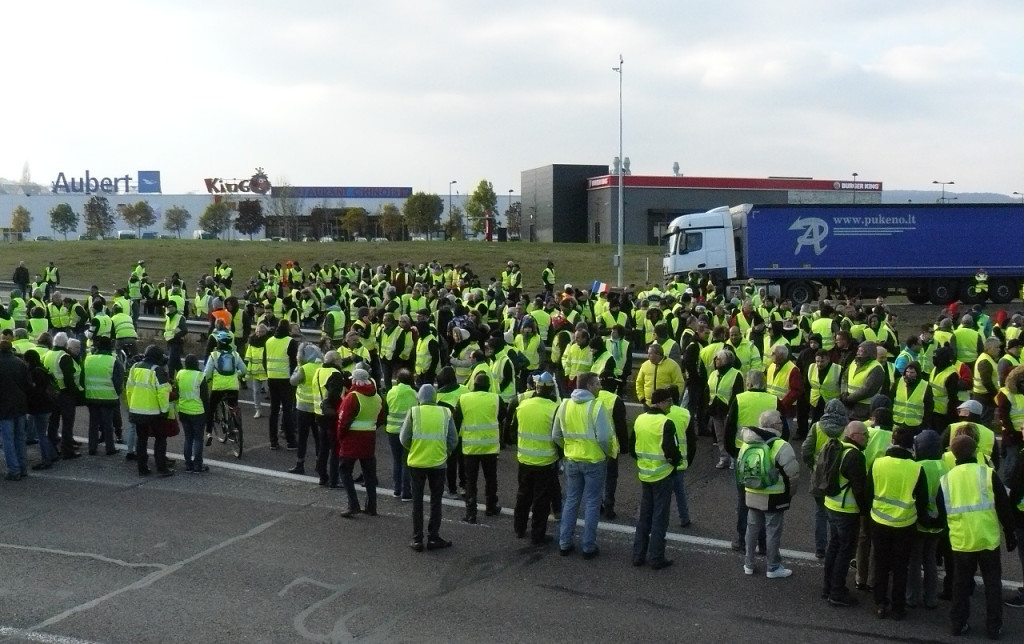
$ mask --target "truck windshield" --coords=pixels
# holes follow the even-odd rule
[[[672,248],[676,254],[685,254],[701,250],[703,240],[703,236],[701,232],[679,232],[674,235],[671,244]]]

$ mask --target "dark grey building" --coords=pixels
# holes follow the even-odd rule
[[[588,242],[588,187],[590,178],[608,173],[608,165],[577,165],[555,164],[521,172],[522,206],[522,236],[524,240],[550,242]]]

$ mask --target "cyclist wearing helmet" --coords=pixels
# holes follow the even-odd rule
[[[246,371],[245,362],[238,354],[233,345],[234,339],[231,333],[223,330],[214,332],[212,337],[216,342],[216,346],[210,353],[206,362],[203,375],[210,383],[209,412],[206,416],[206,444],[210,445],[212,441],[212,431],[214,412],[222,400],[226,400],[231,407],[237,408],[238,400],[239,380],[245,377]]]

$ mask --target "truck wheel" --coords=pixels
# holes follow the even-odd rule
[[[923,305],[928,303],[929,299],[929,295],[928,290],[922,287],[920,288],[912,288],[907,290],[907,299],[912,303],[916,305]]]
[[[966,304],[972,304],[983,303],[987,299],[985,295],[980,295],[977,291],[973,283],[964,283],[960,289],[960,301]]]
[[[1016,296],[1015,283],[1010,280],[994,280],[989,287],[989,294],[993,302],[999,304],[1005,304],[1010,302]]]
[[[799,281],[791,284],[787,291],[787,296],[796,307],[813,302],[816,298],[816,290],[812,284],[804,281]]]
[[[956,283],[937,281],[931,284],[929,290],[929,298],[932,303],[938,305],[947,305],[955,300],[957,292]]]

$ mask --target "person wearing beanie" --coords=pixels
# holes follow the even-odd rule
[[[944,528],[940,525],[928,526],[918,520],[917,533],[910,553],[907,592],[907,607],[915,608],[923,604],[926,608],[933,609],[937,607],[937,552]],[[941,437],[933,430],[928,428],[919,432],[914,439],[914,458],[920,465],[927,481],[928,516],[938,516],[935,501],[940,478],[949,470],[941,459],[942,455]]]
[[[270,396],[270,410],[268,428],[268,434],[271,450],[279,450],[279,426],[283,432],[288,450],[296,449],[293,413],[295,402],[295,392],[290,382],[290,377],[298,365],[298,349],[301,343],[291,336],[292,324],[286,319],[282,319],[271,337],[266,340],[264,355],[267,367],[268,385]]]
[[[1001,636],[1003,602],[1001,586],[1000,527],[1004,530],[1006,549],[1011,552],[1018,546],[1012,506],[1001,481],[991,467],[977,462],[978,443],[968,435],[957,435],[949,445],[955,460],[954,466],[940,478],[936,501],[939,518],[948,527],[953,567],[952,598],[950,613],[950,626],[953,635],[962,635],[969,632],[970,598],[975,572],[980,568],[984,587],[986,611],[985,630],[990,638],[997,639]]]
[[[53,350],[43,355],[43,366],[47,368],[56,383],[57,395],[57,408],[51,415],[48,428],[48,436],[52,444],[59,449],[62,459],[73,459],[81,455],[75,450],[74,433],[74,425],[78,400],[82,392],[80,384],[81,366],[78,359],[80,351],[80,344],[77,339],[69,340],[67,334],[60,332],[53,336]],[[73,351],[72,345],[79,347],[78,351]]]
[[[514,532],[519,539],[527,536],[528,522],[531,516],[530,528],[531,544],[544,545],[553,539],[547,533],[548,516],[552,506],[552,497],[556,487],[558,452],[551,437],[550,428],[558,407],[555,383],[551,373],[543,372],[533,379],[536,394],[517,403],[509,423],[507,436],[517,444],[518,482],[513,524]]]
[[[845,406],[839,399],[833,399],[826,403],[820,418],[812,424],[801,446],[801,457],[805,464],[813,471],[819,453],[829,439],[840,439],[849,421]],[[827,545],[827,516],[824,505],[823,499],[816,499],[816,506],[814,519],[815,531],[815,555],[820,559],[824,558]]]
[[[867,420],[870,414],[869,402],[873,396],[883,391],[886,380],[886,370],[877,360],[877,350],[874,342],[866,341],[861,343],[857,348],[854,361],[846,370],[841,386],[840,400],[847,406],[848,414],[851,419],[862,420]]]
[[[297,444],[296,463],[288,472],[298,474],[305,474],[304,464],[310,435],[312,434],[314,446],[314,455],[318,454],[322,447],[319,441],[319,433],[316,426],[316,417],[314,407],[314,377],[324,360],[319,347],[310,342],[303,342],[297,352],[298,364],[289,378],[290,385],[295,388],[295,421],[298,438]]]
[[[413,538],[409,546],[416,552],[450,547],[452,542],[440,537],[441,509],[444,489],[446,465],[449,456],[454,450],[458,439],[452,413],[445,407],[436,404],[436,391],[433,385],[426,384],[420,387],[417,395],[418,405],[410,410],[403,423],[400,432],[400,441],[407,451],[407,462],[412,480],[412,490]],[[424,542],[423,509],[424,488],[430,486],[430,512],[427,528],[426,542]]]
[[[376,386],[365,367],[352,370],[352,385],[343,398],[337,415],[336,450],[340,460],[340,477],[348,498],[348,508],[340,516],[350,518],[361,511],[372,517],[377,515],[376,488],[377,483],[376,466],[376,428],[385,423],[386,414],[381,397],[377,393]],[[367,497],[365,505],[361,510],[356,493],[353,472],[357,460],[361,469]]]
[[[339,474],[340,462],[335,446],[336,436],[337,411],[344,392],[349,383],[350,374],[342,369],[340,353],[332,350],[325,354],[322,362],[314,373],[312,390],[313,400],[312,404],[318,436],[318,450],[316,456],[316,471],[319,476],[319,485],[323,487],[329,486],[336,489],[339,485]]]
[[[932,357],[933,365],[931,371],[927,376],[933,397],[932,429],[941,434],[949,424],[956,422],[957,416],[958,395],[960,390],[960,379],[957,364],[954,360],[955,354],[954,350],[948,346],[937,346]]]
[[[824,561],[824,594],[832,606],[847,607],[857,605],[857,600],[850,593],[846,583],[849,568],[858,547],[858,537],[863,517],[870,507],[871,499],[867,495],[867,473],[863,452],[867,439],[867,428],[862,421],[852,421],[846,424],[840,440],[842,449],[837,474],[838,494],[824,498],[823,502],[828,519],[829,535]]]

